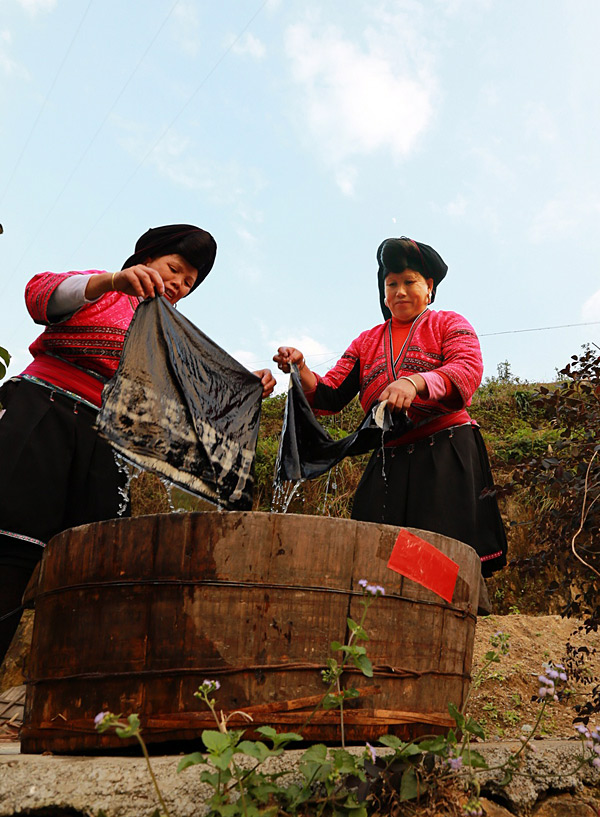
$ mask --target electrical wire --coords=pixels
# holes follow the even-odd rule
[[[34,121],[29,133],[23,144],[19,155],[0,197],[0,210],[6,195],[35,131],[48,102],[51,94],[57,82],[90,9],[94,0],[89,0],[88,4],[72,37],[69,45],[58,68],[43,102]]]
[[[45,214],[34,235],[14,268],[14,273],[19,270],[23,262],[57,204],[61,198],[81,164],[99,135],[111,114],[128,87],[144,60],[158,38],[163,29],[181,0],[176,0],[161,23],[154,36],[146,48],[105,115],[103,119],[72,169],[61,189]]]
[[[74,254],[81,248],[116,201],[131,182],[139,170],[193,100],[235,46],[269,1],[263,0],[260,6],[217,60],[170,122],[146,152],[133,171],[98,217],[90,229],[85,235],[79,245],[75,248]]]

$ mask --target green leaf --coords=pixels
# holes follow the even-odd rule
[[[215,730],[204,730],[201,736],[204,744],[209,752],[219,754],[231,747],[232,742],[230,736]]]
[[[322,701],[322,705],[323,709],[328,710],[336,708],[340,706],[342,700],[337,694],[329,694],[325,695]]]
[[[228,768],[231,761],[233,757],[234,751],[232,747],[226,749],[221,753],[211,755],[211,760],[215,767],[221,770],[225,770]]]
[[[463,754],[463,760],[467,760],[468,764],[473,768],[488,769],[488,765],[485,759],[479,752],[475,751],[471,751]]]
[[[274,739],[274,743],[275,749],[283,745],[288,743],[293,742],[303,741],[305,739],[300,734],[292,732],[288,732],[284,733],[278,733],[276,739]],[[260,729],[256,730],[260,732]]]
[[[418,782],[416,773],[413,767],[408,767],[404,772],[401,779],[400,792],[400,802],[411,800],[416,798],[418,794]]]
[[[314,744],[308,748],[302,756],[301,761],[325,762],[327,759],[327,747],[323,744]]]
[[[373,670],[372,663],[366,655],[361,655],[353,657],[354,663],[361,671],[365,676],[370,678],[373,677]]]
[[[463,730],[465,726],[465,717],[457,708],[452,702],[448,702],[448,710],[450,715],[453,719],[460,730]]]
[[[341,774],[355,774],[357,770],[357,757],[342,749],[333,751],[334,768]]]
[[[333,651],[338,651],[342,650],[344,645],[343,645],[338,641],[332,641],[330,645],[330,649]]]
[[[437,736],[437,737],[420,741],[418,745],[420,750],[424,752],[430,752],[438,755],[444,753],[447,747],[447,740],[442,736]]]
[[[476,720],[469,716],[465,727],[468,732],[478,737],[483,740],[485,740],[485,733],[483,728]]]
[[[255,731],[266,737],[274,741],[279,737],[281,737],[273,727],[267,726],[260,726]]]
[[[5,365],[8,366],[10,361],[11,357],[7,350],[2,347],[0,347],[0,359],[2,359],[3,360]]]
[[[385,746],[389,747],[395,750],[400,748],[405,745],[398,737],[394,735],[387,734],[378,738],[378,742]]]
[[[351,618],[347,618],[347,623],[348,627],[357,639],[362,640],[370,640],[366,632],[361,625],[360,625]]]
[[[177,772],[180,772],[190,766],[200,764],[206,764],[207,760],[203,754],[199,752],[195,752],[190,754],[183,757],[180,761],[177,767]]]
[[[236,752],[242,753],[255,759],[262,763],[271,755],[271,752],[265,744],[259,741],[254,742],[252,741],[242,741],[236,748]]]

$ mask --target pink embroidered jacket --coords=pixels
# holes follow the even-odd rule
[[[466,409],[482,379],[483,365],[479,342],[473,328],[465,318],[455,312],[427,310],[414,321],[398,358],[393,360],[391,325],[389,320],[362,333],[351,344],[336,365],[324,376],[317,375],[317,388],[306,396],[317,413],[340,411],[358,392],[361,404],[368,413],[385,387],[403,375],[422,374],[426,380],[430,372],[443,373],[455,387],[452,397],[426,400],[416,397],[407,414],[419,429],[418,438],[438,430],[471,420]],[[408,441],[406,434],[402,442]]]
[[[25,294],[26,306],[34,321],[45,326],[45,330],[32,344],[29,349],[35,361],[22,374],[36,377],[49,383],[74,392],[98,406],[101,404],[101,391],[105,381],[112,377],[118,366],[126,333],[137,305],[137,299],[118,292],[109,292],[93,303],[84,306],[64,321],[51,323],[48,317],[47,310],[51,295],[60,283],[70,276],[81,274],[98,274],[98,269],[84,272],[51,273],[47,272],[38,274],[27,285]]]

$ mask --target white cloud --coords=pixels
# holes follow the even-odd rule
[[[26,12],[33,16],[40,12],[48,12],[54,9],[56,5],[56,0],[18,0],[19,3]]]
[[[9,56],[8,49],[12,41],[12,36],[10,31],[5,29],[0,32],[0,72],[8,76],[16,76],[14,75],[26,76],[27,72],[16,62]]]
[[[172,128],[155,146],[151,147],[157,131],[148,129],[146,125],[116,117],[112,117],[120,132],[119,140],[122,147],[139,160],[153,164],[161,176],[186,189],[200,191],[219,204],[234,204],[242,206],[245,198],[254,196],[264,185],[262,177],[255,169],[247,167],[241,168],[234,162],[219,164],[210,158],[200,159],[195,146],[189,138],[181,135]]]
[[[582,320],[588,322],[600,320],[600,290],[598,290],[589,298],[585,301],[582,307],[581,314]]]
[[[265,55],[266,49],[263,43],[251,33],[247,32],[233,45],[233,50],[235,54],[249,56],[255,59],[262,59]]]
[[[538,103],[531,108],[528,112],[525,123],[525,133],[527,137],[539,142],[550,144],[555,143],[558,139],[558,130],[556,121],[551,111],[543,104]]]
[[[355,167],[345,166],[347,167],[342,167],[337,170],[335,176],[337,185],[344,194],[349,196],[353,195],[357,177],[357,171]]]
[[[423,49],[418,63],[401,46],[411,36],[390,36],[390,19],[381,19],[379,28],[371,26],[365,30],[363,48],[335,27],[303,23],[290,26],[285,33],[285,50],[290,61],[292,77],[301,90],[299,118],[316,144],[323,158],[332,164],[339,177],[338,182],[346,194],[353,192],[354,180],[349,181],[345,164],[348,159],[382,151],[390,153],[394,159],[405,158],[412,150],[432,119],[432,102],[435,86],[429,67],[430,59]]]
[[[196,5],[191,2],[183,2],[180,0],[175,8],[174,13],[177,36],[182,49],[191,56],[195,56],[198,52],[201,44],[200,33],[200,24]]]
[[[459,194],[443,208],[449,216],[456,217],[461,217],[466,214],[467,204],[467,199],[461,194]]]
[[[583,231],[596,226],[600,215],[600,196],[595,193],[586,193],[580,189],[573,193],[568,192],[547,202],[534,217],[530,226],[529,235],[530,240],[534,243],[561,239],[576,234],[580,235]]]

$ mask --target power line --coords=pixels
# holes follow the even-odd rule
[[[578,327],[595,325],[599,325],[600,321],[590,321],[592,322],[575,323],[571,324],[522,329],[510,330],[506,330],[498,332],[478,334],[479,338],[518,333],[545,331],[558,329]],[[313,360],[316,358],[330,356],[327,360],[317,363],[313,368],[321,367],[340,357],[342,352],[337,353],[327,352],[325,353],[319,353],[312,355],[309,354],[304,356]],[[269,361],[262,361],[263,364]]]
[[[477,337],[488,337],[507,334],[531,332],[543,331],[566,328],[596,325],[600,324],[600,321],[593,321],[591,322],[579,323],[542,327],[527,329],[507,330],[498,332],[481,334]]]
[[[172,15],[180,0],[176,0],[172,6],[127,79],[89,142],[81,154],[56,197],[46,213],[32,238],[15,267],[14,272],[18,271],[20,267],[57,204],[89,151],[121,98],[166,24]]]
[[[100,215],[74,251],[76,253],[94,231],[96,227],[133,179],[139,170],[199,92],[235,46],[269,1],[264,0],[256,11],[196,87],[193,92],[171,121],[147,151],[132,172]]]
[[[26,139],[2,193],[0,196],[0,208],[3,203],[7,192],[11,184],[28,146],[31,140],[53,90],[71,51],[77,37],[87,16],[93,0],[89,0],[88,4],[73,35],[68,47],[53,79],[49,89]]]

